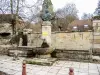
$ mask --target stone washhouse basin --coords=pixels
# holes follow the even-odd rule
[[[47,48],[37,47],[33,49],[33,52],[37,54],[38,55],[45,55],[50,54],[54,51],[53,50],[52,48]]]
[[[34,52],[38,55],[45,55],[50,54],[54,51],[48,44],[45,40],[44,40],[42,44],[41,43],[41,47],[37,47],[33,49],[33,53]]]

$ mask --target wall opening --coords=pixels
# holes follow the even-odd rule
[[[3,32],[5,33],[0,33],[1,38],[2,37],[5,37],[10,36],[11,33],[9,33]]]

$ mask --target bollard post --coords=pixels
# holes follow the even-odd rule
[[[23,62],[22,67],[22,75],[27,75],[26,72],[26,64],[27,63]]]
[[[74,69],[73,68],[69,68],[69,75],[74,75]]]

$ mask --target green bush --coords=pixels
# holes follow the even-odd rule
[[[93,20],[100,20],[100,16],[95,16],[94,15]]]

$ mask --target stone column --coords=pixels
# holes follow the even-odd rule
[[[23,39],[21,38],[20,37],[19,46],[22,46]]]
[[[52,25],[50,21],[44,21],[42,25],[42,39],[45,39],[46,41],[49,45],[51,48],[51,25]]]
[[[91,45],[92,44],[91,46],[93,47],[91,47],[93,51],[97,52],[97,49],[99,52],[100,48],[100,38],[99,40],[100,36],[100,20],[93,20],[93,26],[94,32],[92,32],[92,40],[90,41],[92,41]],[[92,55],[93,54],[91,50],[91,55],[92,56]],[[91,58],[92,58],[92,57],[91,57]]]
[[[93,20],[93,26],[94,32],[100,32],[100,20]]]

